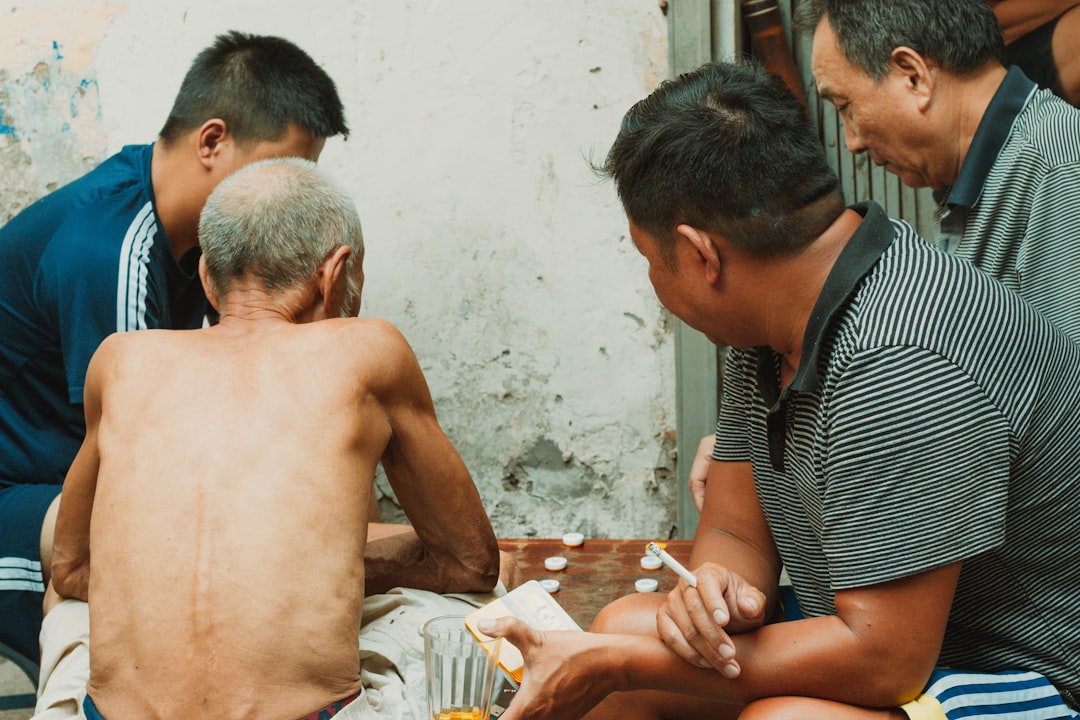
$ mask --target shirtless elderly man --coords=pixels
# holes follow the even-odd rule
[[[217,326],[191,331],[155,330],[109,336],[89,365],[85,399],[87,435],[66,480],[57,525],[53,581],[60,596],[89,600],[93,653],[84,709],[88,718],[226,718],[375,717],[362,694],[358,642],[362,601],[392,568],[397,582],[434,590],[485,591],[496,583],[499,566],[497,543],[469,472],[438,424],[425,378],[405,338],[385,321],[356,318],[363,279],[361,225],[351,200],[304,159],[278,159],[251,164],[219,184],[202,213],[200,276],[209,300],[222,316]],[[365,548],[375,466],[380,462],[416,532],[372,541],[386,546]]]

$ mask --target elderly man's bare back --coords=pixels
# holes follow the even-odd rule
[[[407,342],[393,326],[377,320],[333,319],[301,324],[256,313],[250,317],[225,316],[217,327],[185,332],[154,331],[114,336],[104,343],[90,366],[86,392],[88,436],[65,485],[59,527],[77,533],[80,508],[92,497],[89,546],[93,561],[89,592],[92,647],[89,695],[106,718],[297,718],[356,693],[361,687],[357,639],[365,581],[363,558],[374,470],[380,460],[426,551],[415,555],[414,573],[476,575],[475,589],[489,589],[497,571],[494,537],[467,470],[438,425],[424,378]]]

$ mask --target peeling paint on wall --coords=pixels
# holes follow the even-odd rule
[[[114,7],[108,3],[81,5],[43,1],[30,6],[16,5],[0,8],[0,165],[5,171],[5,181],[0,190],[0,221],[5,221],[41,196],[94,168],[106,155],[106,133],[102,125],[101,102],[93,59],[95,47],[114,16]]]

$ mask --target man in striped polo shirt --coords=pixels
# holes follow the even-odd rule
[[[1041,90],[1017,68],[1006,69],[1002,63],[1005,51],[1000,27],[986,0],[807,0],[800,4],[796,21],[813,35],[813,72],[820,96],[834,103],[843,118],[847,146],[853,153],[867,153],[874,163],[899,176],[907,186],[933,188],[940,204],[941,228],[939,243],[975,264],[1024,297],[1074,339],[1080,340],[1080,284],[1076,269],[1080,259],[1080,111],[1048,90]]]
[[[1080,111],[1048,90],[1040,90],[1019,69],[1002,66],[1005,49],[996,16],[983,0],[802,0],[796,14],[797,25],[813,35],[813,70],[820,96],[834,103],[843,118],[846,144],[853,153],[863,153],[911,187],[932,187],[940,204],[939,245],[967,259],[1021,295],[1074,340],[1080,341],[1080,166]],[[712,435],[702,439],[690,478],[691,493],[699,509],[713,449]]]
[[[111,333],[149,328],[192,329],[201,326],[208,307],[197,274],[199,212],[213,188],[231,171],[255,160],[275,156],[297,156],[316,161],[327,137],[347,133],[341,102],[331,78],[302,50],[284,39],[233,32],[221,36],[193,61],[157,143],[127,146],[85,176],[32,204],[0,229],[0,640],[36,660],[44,589],[47,583],[59,488],[84,436],[83,385],[89,360],[101,341]]]
[[[863,719],[990,716],[1013,719],[1080,717],[1080,600],[1080,348],[1017,295],[964,261],[935,249],[872,202],[847,208],[812,127],[784,84],[752,66],[708,65],[663,86],[628,112],[603,168],[614,180],[657,296],[667,308],[715,342],[730,344],[716,454],[691,561],[694,584],[682,580],[668,596],[627,597],[603,610],[592,629],[614,634],[541,633],[508,618],[480,629],[505,636],[524,651],[525,682],[502,720],[525,718],[796,718]],[[773,623],[781,565],[789,570],[804,618]]]

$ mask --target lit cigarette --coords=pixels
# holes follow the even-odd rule
[[[697,586],[697,579],[689,570],[653,541],[647,544],[647,550],[658,558],[669,568],[677,574],[689,585],[695,589]]]

